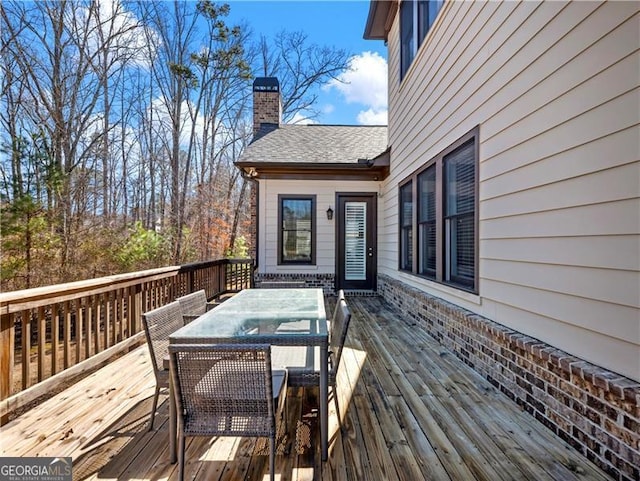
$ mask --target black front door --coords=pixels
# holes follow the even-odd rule
[[[377,215],[376,211],[377,197],[376,193],[356,193],[342,194],[338,193],[337,198],[337,244],[336,289],[351,289],[374,290],[376,286],[377,257],[376,248],[377,229],[376,224]]]

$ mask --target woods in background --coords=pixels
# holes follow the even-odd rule
[[[48,0],[35,2],[5,1],[0,4],[0,21],[2,65],[0,123],[1,290],[14,290],[150,268],[229,256],[247,256],[249,223],[248,183],[233,165],[251,139],[251,85],[254,75],[278,76],[283,86],[283,116],[285,120],[302,111],[312,118],[316,88],[346,69],[348,57],[345,51],[310,45],[303,32],[281,33],[276,39],[253,39],[250,26],[229,26],[226,21],[230,6],[208,2],[132,2]]]

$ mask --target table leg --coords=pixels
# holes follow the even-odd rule
[[[177,431],[177,412],[175,400],[174,395],[174,390],[172,376],[170,376],[169,385],[169,440],[170,462],[174,465],[177,461],[177,449],[176,445]]]
[[[326,461],[328,458],[328,348],[326,344],[320,348],[320,364],[321,368],[320,373],[320,401],[319,401],[321,437],[321,457],[322,461]]]

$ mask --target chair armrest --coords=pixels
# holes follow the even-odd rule
[[[279,397],[282,392],[286,392],[287,386],[287,382],[288,374],[287,370],[277,369],[279,370],[272,370],[272,386],[274,398]]]
[[[183,319],[184,325],[185,325],[191,322],[201,316],[195,315],[193,315],[183,314]]]
[[[221,304],[217,301],[211,301],[206,303],[206,311],[208,311]]]

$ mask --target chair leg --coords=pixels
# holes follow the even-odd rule
[[[178,458],[179,468],[179,480],[182,481],[184,480],[184,476],[185,454],[185,437],[183,433],[180,432],[178,442],[178,452],[179,460]]]
[[[160,391],[160,386],[156,385],[153,402],[150,419],[149,430],[150,431],[152,431],[154,422],[155,415],[157,408],[159,395]]]
[[[288,395],[285,394],[284,404],[281,415],[281,420],[285,429],[285,433],[288,420],[288,403],[289,403],[288,399]]]
[[[270,464],[269,462],[270,470],[270,481],[274,481],[275,473],[275,445],[276,447],[275,435],[274,435],[270,437]]]
[[[286,442],[287,438],[289,434],[288,429],[288,395],[284,399],[282,409],[279,409],[279,413],[276,418],[276,446],[278,446],[278,443],[282,443],[284,454],[288,455],[290,453],[289,442]]]
[[[336,409],[336,414],[339,426],[340,431],[342,431],[343,427],[339,408],[337,394],[335,385],[332,389],[332,394]]]

